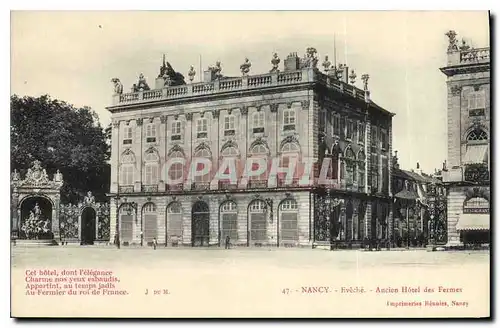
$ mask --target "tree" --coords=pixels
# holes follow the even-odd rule
[[[106,200],[105,193],[109,191],[110,177],[110,167],[108,163],[110,156],[110,149],[107,138],[107,134],[100,124],[96,113],[88,107],[76,108],[72,105],[60,100],[53,100],[47,95],[36,98],[26,96],[21,98],[14,94],[11,98],[11,170],[16,169],[24,174],[33,161],[39,159],[49,174],[53,174],[58,168],[63,175],[64,184],[61,190],[61,201],[76,203],[82,200],[87,191],[92,191],[98,201]]]

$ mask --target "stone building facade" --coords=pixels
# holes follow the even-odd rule
[[[326,58],[323,63],[324,73],[317,68],[318,61],[315,48],[308,48],[303,59],[293,52],[283,62],[284,70],[279,69],[281,60],[276,53],[271,60],[272,68],[268,74],[249,75],[251,64],[247,59],[241,66],[242,77],[223,77],[220,61],[203,72],[203,82],[192,83],[196,73],[191,66],[188,82],[164,60],[152,90],[142,75],[129,93],[124,93],[121,82],[114,78],[115,92],[112,105],[107,108],[112,113],[111,172],[111,236],[118,236],[122,244],[148,244],[156,237],[159,244],[195,246],[222,245],[228,235],[233,245],[248,246],[354,246],[363,240],[382,238],[381,222],[390,222],[391,170],[389,163],[392,145],[392,114],[374,103],[368,90],[368,75],[362,75],[363,90],[354,86],[356,75],[346,67],[332,65]],[[212,179],[228,159],[235,160],[238,180]],[[267,169],[257,175],[245,176],[250,159],[251,170]],[[208,159],[213,167],[204,175],[205,164],[198,162],[200,158]],[[289,175],[280,171],[289,169],[294,173]],[[294,170],[291,162],[295,159],[298,164]],[[254,167],[255,161],[265,164]]]
[[[461,45],[458,44],[457,36],[454,31],[450,31],[446,34],[449,39],[447,66],[440,69],[447,76],[448,94],[448,167],[443,173],[443,181],[447,184],[448,194],[448,244],[452,246],[467,243],[489,243],[490,201],[490,140],[491,136],[490,105],[490,48],[472,48],[463,41]]]

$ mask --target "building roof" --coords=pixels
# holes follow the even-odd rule
[[[393,174],[394,175],[404,179],[409,180],[415,181],[423,183],[433,183],[437,184],[442,182],[440,180],[426,174],[420,174],[416,172],[412,171],[404,170],[396,168],[393,168],[392,172]]]

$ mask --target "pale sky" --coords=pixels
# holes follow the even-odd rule
[[[393,120],[393,149],[398,151],[401,168],[412,169],[419,162],[424,171],[431,173],[446,159],[447,140],[446,125],[446,77],[438,70],[446,64],[447,37],[443,34],[452,29],[476,47],[489,47],[489,24],[487,12],[450,11],[446,12],[390,12],[192,12],[144,11],[140,12],[13,12],[11,16],[11,94],[38,96],[45,94],[78,106],[89,106],[97,112],[103,125],[109,124],[110,116],[105,107],[110,105],[113,88],[110,78],[116,77],[121,80],[127,93],[142,71],[152,87],[158,74],[163,52],[175,70],[187,76],[190,65],[195,66],[199,78],[199,55],[204,69],[221,60],[224,75],[240,76],[239,66],[247,56],[252,64],[250,74],[267,73],[271,68],[270,60],[273,52],[277,52],[282,61],[292,51],[302,56],[308,46],[316,47],[320,57],[319,68],[326,54],[333,60],[334,38],[335,34],[338,63],[346,63],[358,76],[357,86],[361,87],[361,74],[368,73],[372,100],[396,115]]]

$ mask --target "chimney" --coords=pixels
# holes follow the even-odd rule
[[[418,161],[416,167],[417,170],[420,169],[420,166]]]
[[[203,72],[203,82],[211,82],[215,80],[216,79],[216,75],[214,71],[209,69]]]
[[[296,52],[292,52],[294,53],[290,53],[288,56],[284,61],[284,70],[287,71],[291,71],[298,70],[300,66],[300,62],[299,57],[298,57]]]
[[[397,150],[394,152],[395,154],[392,159],[392,167],[396,169],[399,169],[398,157],[397,156],[398,152]]]
[[[347,66],[346,65],[343,65],[342,69],[341,67],[341,81],[347,84],[349,83],[349,70]]]

